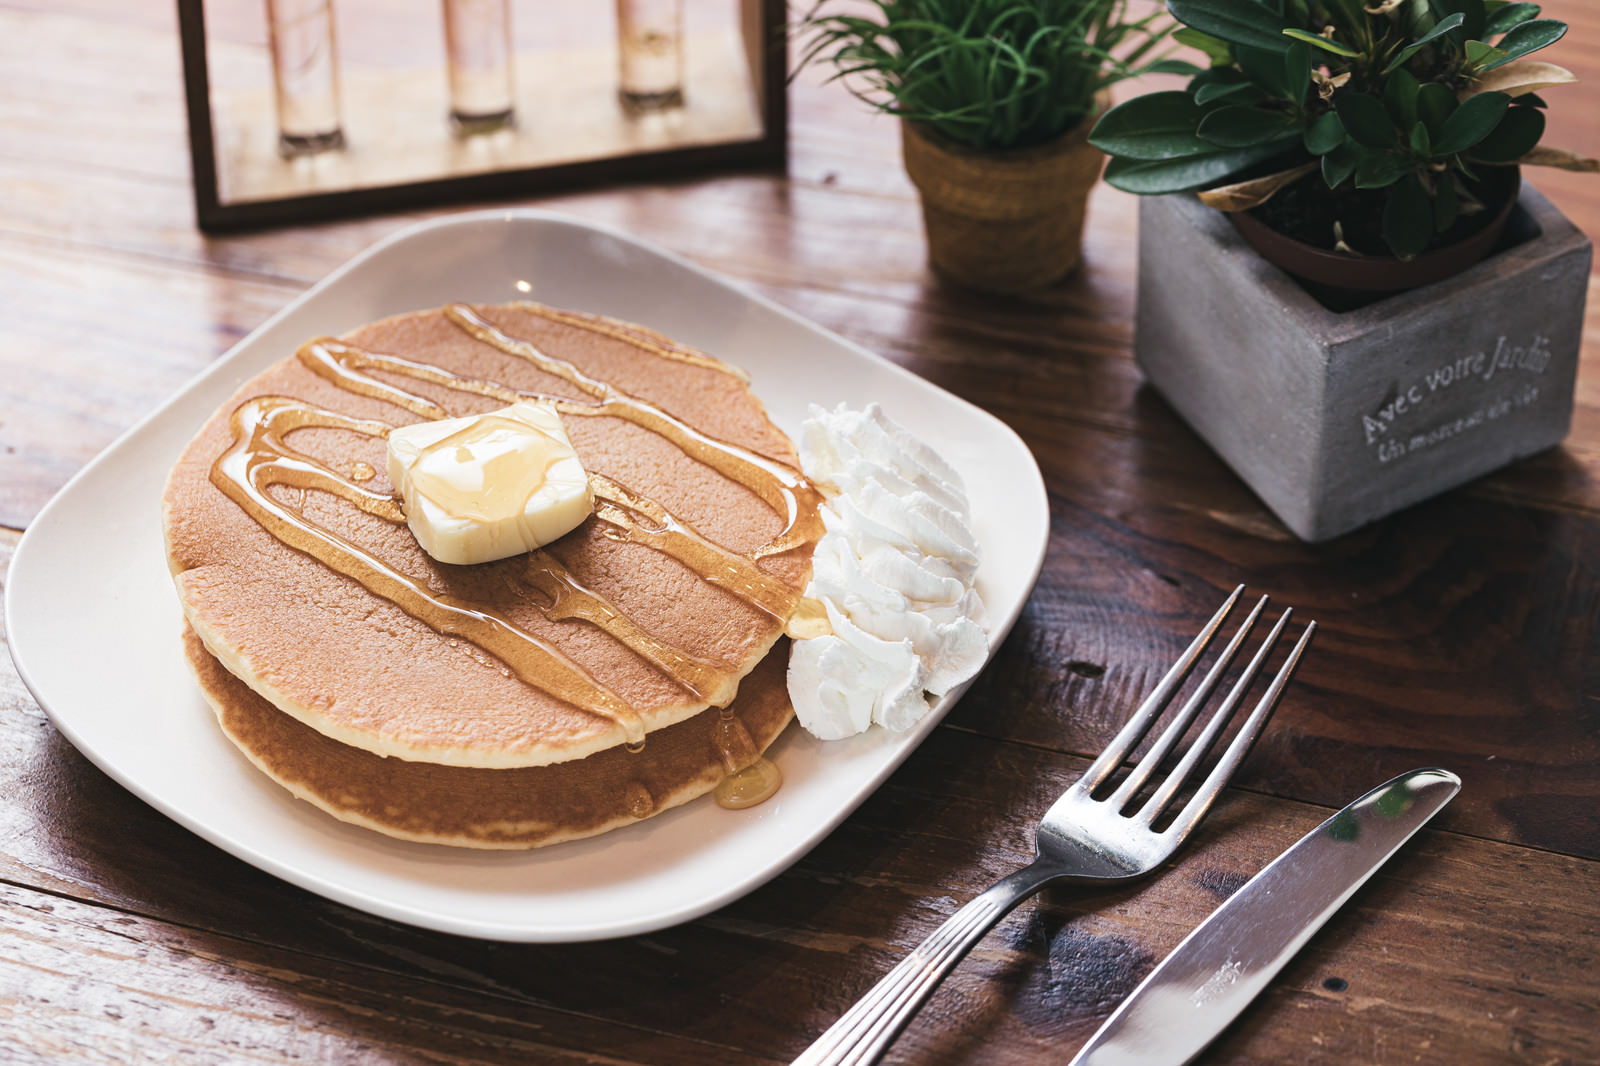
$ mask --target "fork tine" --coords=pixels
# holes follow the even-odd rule
[[[1223,677],[1268,603],[1268,596],[1262,596],[1256,604],[1183,707],[1119,786],[1109,801],[1114,810],[1122,810],[1146,783],[1184,734]],[[1232,713],[1227,704],[1218,714]],[[1205,736],[1204,740],[1208,745],[1212,736]]]
[[[1220,760],[1194,795],[1164,832],[1176,842],[1181,842],[1206,813],[1244,759],[1282,696],[1317,628],[1316,621],[1310,621],[1269,687],[1246,720]],[[1290,612],[1286,610],[1268,643],[1275,640]],[[1265,656],[1265,646],[1259,656]]]
[[[1188,779],[1197,765],[1213,745],[1217,737],[1231,719],[1278,640],[1293,613],[1292,609],[1286,609],[1202,731],[1162,784],[1138,813],[1147,826],[1155,821]]]
[[[1120,731],[1087,769],[1075,785],[1076,790],[1091,792],[1116,770],[1144,736],[1152,723],[1165,708],[1242,594],[1245,586],[1240,584],[1233,592]]]

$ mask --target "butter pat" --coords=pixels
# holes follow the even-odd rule
[[[556,410],[549,401],[522,401],[500,410],[472,416],[421,423],[394,429],[388,437],[388,473],[401,498],[408,525],[423,549],[437,561],[452,564],[474,564],[506,558],[548,544],[575,528],[592,512],[593,503],[586,474]]]

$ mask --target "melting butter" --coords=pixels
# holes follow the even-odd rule
[[[488,562],[531,551],[568,533],[592,513],[593,503],[588,477],[552,403],[527,399],[495,412],[415,424],[393,430],[388,437],[389,475],[401,496],[408,526],[427,553],[441,563],[464,564]]]

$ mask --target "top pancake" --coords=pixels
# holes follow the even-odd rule
[[[542,765],[587,756],[731,700],[741,679],[771,648],[809,574],[816,497],[798,473],[794,451],[737,371],[638,326],[526,304],[422,311],[379,321],[331,342],[314,342],[246,384],[203,428],[171,472],[164,500],[169,559],[188,620],[213,655],[272,704],[336,740],[383,755],[448,765],[490,767]],[[597,514],[542,551],[471,567],[437,563],[423,552],[406,526],[385,471],[385,434],[393,426],[496,409],[528,395],[554,397],[597,494]]]

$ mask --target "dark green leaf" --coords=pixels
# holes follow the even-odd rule
[[[1502,37],[1497,46],[1503,54],[1482,66],[1481,70],[1490,70],[1543,48],[1561,38],[1568,30],[1565,22],[1541,19],[1521,23],[1513,28]]]
[[[1193,91],[1194,98],[1197,104],[1206,105],[1231,97],[1247,95],[1255,91],[1254,85],[1246,79],[1235,83],[1219,82],[1204,85]]]
[[[1367,147],[1383,149],[1393,147],[1396,141],[1398,132],[1384,105],[1377,97],[1364,94],[1348,94],[1336,98],[1336,108],[1345,129],[1355,141]]]
[[[1171,74],[1192,77],[1204,72],[1202,69],[1187,61],[1169,58],[1156,61],[1141,69],[1146,73]]]
[[[1466,150],[1485,138],[1500,122],[1510,103],[1510,96],[1500,92],[1485,92],[1469,97],[1445,120],[1434,146],[1435,155],[1450,155]]]
[[[1196,49],[1204,54],[1215,64],[1231,64],[1232,58],[1230,47],[1226,42],[1194,28],[1182,27],[1172,34],[1173,39],[1177,42]]]
[[[1107,163],[1105,179],[1109,185],[1127,192],[1142,195],[1153,195],[1189,191],[1209,185],[1239,172],[1280,152],[1284,145],[1271,144],[1247,149],[1222,151],[1207,155],[1165,160],[1142,160],[1114,158]]]
[[[1429,0],[1430,5],[1438,19],[1442,20],[1458,12],[1465,18],[1460,28],[1451,33],[1452,39],[1458,42],[1481,39],[1487,23],[1487,12],[1483,0]]]
[[[1298,108],[1304,106],[1307,94],[1310,88],[1312,64],[1310,47],[1302,41],[1291,44],[1285,55],[1285,76],[1288,99]]]
[[[1330,189],[1336,188],[1352,176],[1360,159],[1360,152],[1351,142],[1347,141],[1324,155],[1322,162],[1322,176]]]
[[[1470,154],[1474,160],[1490,163],[1512,163],[1524,156],[1537,145],[1545,130],[1545,117],[1541,111],[1530,107],[1512,106],[1506,113],[1498,125],[1472,148]]]
[[[1434,226],[1436,232],[1443,232],[1452,226],[1459,215],[1459,203],[1457,191],[1453,176],[1448,174],[1442,175],[1435,192],[1434,201]]]
[[[1193,76],[1185,89],[1192,95],[1200,88],[1216,85],[1244,85],[1249,83],[1247,78],[1231,65],[1223,67],[1212,67],[1202,71]]]
[[[1109,110],[1097,123],[1090,135],[1090,143],[1111,156],[1143,160],[1163,160],[1216,152],[1215,147],[1196,136],[1196,128],[1205,113],[1186,92],[1176,90],[1139,95]]]
[[[1518,24],[1537,18],[1540,11],[1539,5],[1532,3],[1508,3],[1489,16],[1484,31],[1486,36],[1492,36],[1506,32]]]
[[[1385,240],[1392,252],[1402,259],[1410,259],[1425,250],[1434,232],[1434,214],[1427,194],[1413,176],[1393,185],[1385,200],[1382,223]]]
[[[1464,14],[1459,11],[1440,21],[1428,32],[1401,50],[1382,72],[1386,75],[1396,70],[1423,48],[1437,39],[1462,26],[1465,19]]]
[[[1337,113],[1332,110],[1320,116],[1309,125],[1305,131],[1303,141],[1306,150],[1313,155],[1326,155],[1340,145],[1345,140],[1345,131]]]
[[[1356,188],[1383,188],[1392,185],[1411,171],[1411,165],[1399,155],[1387,152],[1369,152],[1363,154],[1356,167],[1354,179]]]
[[[1431,137],[1436,140],[1442,132],[1444,123],[1457,108],[1458,104],[1454,94],[1442,84],[1429,82],[1420,88],[1417,99],[1416,117],[1427,125]]]
[[[1197,103],[1203,105],[1232,94],[1253,89],[1253,85],[1244,74],[1230,65],[1225,67],[1213,67],[1194,76],[1187,85],[1187,90]]]
[[[1500,49],[1476,40],[1468,40],[1465,45],[1465,54],[1468,64],[1481,70],[1494,63],[1499,58],[1503,58],[1504,54]]]
[[[1528,106],[1543,109],[1547,108],[1547,103],[1539,96],[1533,93],[1525,93],[1517,98],[1517,104],[1524,106]]]
[[[1280,34],[1283,27],[1282,17],[1255,0],[1169,0],[1168,9],[1171,15],[1181,23],[1224,41],[1276,52],[1282,52],[1289,42]]]
[[[1419,121],[1412,126],[1409,141],[1411,149],[1415,154],[1423,158],[1428,158],[1431,154],[1431,140],[1426,125]]]
[[[1294,126],[1293,120],[1286,113],[1244,106],[1224,106],[1208,114],[1200,121],[1196,133],[1203,140],[1219,148],[1245,148],[1267,143],[1290,132]]]
[[[1359,57],[1362,53],[1355,49],[1303,29],[1291,28],[1282,31],[1284,35],[1330,53],[1349,58]]]
[[[1269,95],[1281,99],[1290,99],[1291,91],[1285,76],[1285,58],[1282,52],[1270,52],[1241,45],[1235,48],[1235,61],[1240,69],[1259,87]]]
[[[1408,128],[1417,121],[1417,102],[1420,86],[1416,78],[1403,69],[1393,73],[1386,82],[1384,93],[1384,102],[1391,118],[1402,130]]]

